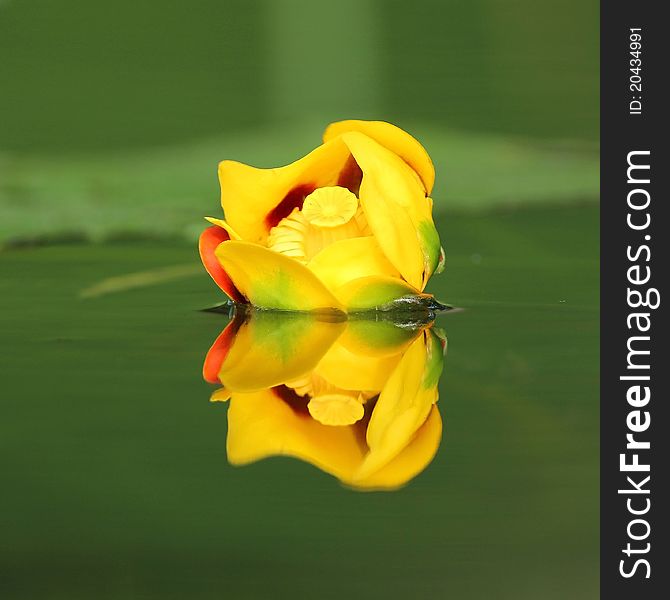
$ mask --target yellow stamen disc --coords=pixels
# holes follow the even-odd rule
[[[358,207],[358,197],[346,188],[335,186],[319,188],[306,197],[301,211],[309,223],[316,226],[329,228],[344,225],[355,215]]]
[[[349,395],[343,394],[326,394],[313,397],[308,404],[308,409],[312,417],[316,420],[325,425],[336,426],[341,426],[353,424],[362,418],[364,414],[364,410],[362,402],[358,399]]]

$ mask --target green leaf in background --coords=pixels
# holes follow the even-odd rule
[[[231,158],[263,167],[284,165],[298,158],[320,143],[320,135],[326,123],[307,121],[267,128],[176,146],[80,157],[40,156],[0,153],[0,242],[25,239],[56,238],[73,235],[96,241],[122,236],[143,237],[177,237],[193,240],[204,226],[202,215],[216,214],[219,206],[216,167],[219,160]],[[421,124],[406,127],[423,142],[435,162],[437,181],[434,197],[436,212],[486,210],[503,206],[595,200],[598,196],[599,168],[597,147],[585,142],[520,140],[496,135],[436,130]]]

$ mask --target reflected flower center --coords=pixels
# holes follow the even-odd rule
[[[376,393],[357,390],[346,390],[334,385],[315,373],[313,373],[303,378],[285,384],[299,394],[310,398],[307,408],[312,418],[324,425],[335,426],[351,425],[364,417],[364,404],[372,397],[376,396]]]
[[[308,404],[308,409],[312,417],[324,425],[339,426],[350,425],[360,420],[364,415],[364,408],[360,396],[345,394],[326,394],[313,397]]]

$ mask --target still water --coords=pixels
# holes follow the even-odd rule
[[[598,379],[597,206],[583,206],[446,217],[439,225],[448,254],[448,270],[431,284],[436,297],[463,309],[439,315],[435,323],[398,327],[392,324],[249,320],[235,324],[235,336],[225,336],[228,316],[200,310],[222,300],[198,265],[195,248],[176,243],[121,242],[99,246],[82,244],[9,249],[0,254],[0,311],[2,364],[0,589],[6,598],[572,598],[595,598],[598,590]],[[323,435],[328,422],[338,422],[338,434]],[[388,403],[387,388],[405,404]]]

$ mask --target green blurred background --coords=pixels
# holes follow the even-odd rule
[[[1,401],[0,592],[3,598],[544,598],[596,598],[598,594],[598,3],[563,0],[269,1],[198,0],[193,2],[0,0],[0,395]],[[205,216],[219,213],[216,162],[227,157],[266,167],[291,162],[318,144],[323,126],[341,118],[378,118],[396,123],[421,139],[436,163],[435,218],[447,252],[448,271],[430,284],[436,296],[467,310],[440,319],[451,344],[440,394],[446,430],[441,453],[421,477],[396,494],[353,494],[308,466],[284,458],[233,470],[225,460],[225,408],[208,404],[209,387],[199,379],[202,357],[224,324],[219,316],[196,311],[222,298],[199,266],[194,244]]]

